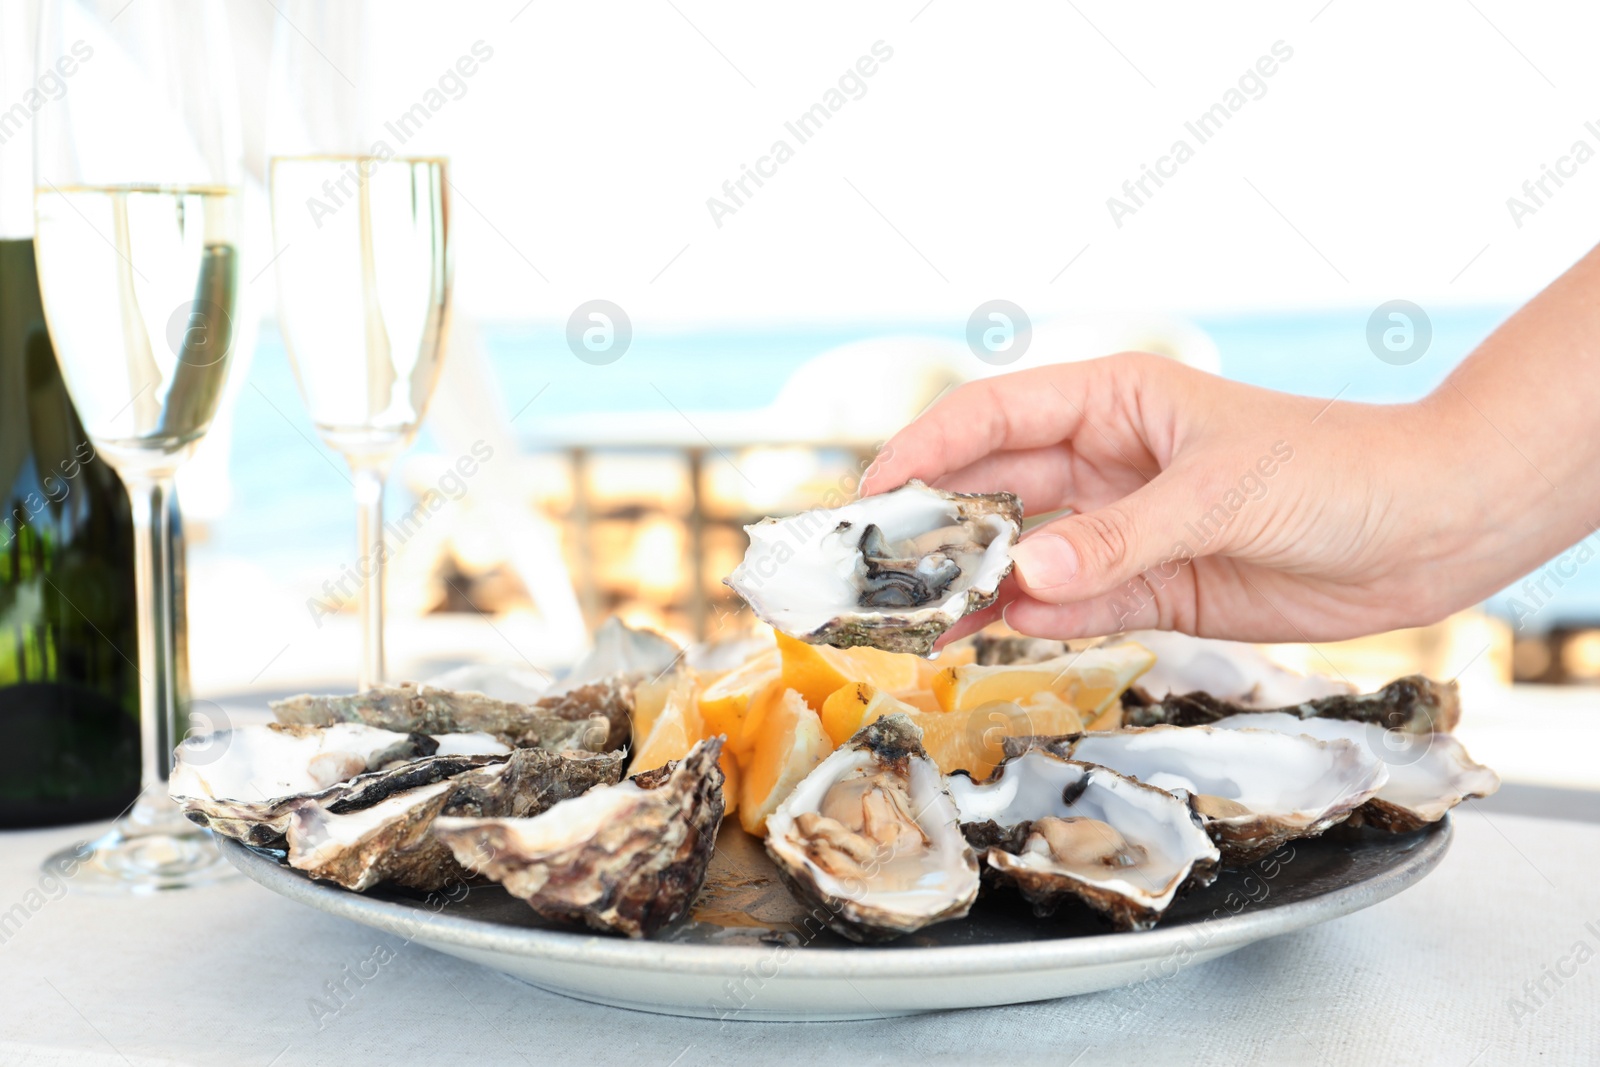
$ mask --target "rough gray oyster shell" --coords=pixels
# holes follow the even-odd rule
[[[1472,760],[1459,740],[1447,733],[1416,733],[1400,730],[1387,730],[1375,723],[1344,719],[1306,717],[1276,711],[1242,714],[1219,720],[1212,725],[1226,729],[1264,729],[1328,740],[1341,738],[1362,744],[1382,760],[1388,773],[1386,783],[1353,814],[1348,822],[1400,833],[1412,831],[1434,822],[1465,799],[1492,795],[1501,784],[1494,771]]]
[[[1155,924],[1182,889],[1214,880],[1221,854],[1185,799],[1096,765],[1068,760],[1036,747],[1003,761],[984,782],[975,782],[963,771],[946,778],[961,819],[964,834],[1000,881],[1014,885],[1041,916],[1051,914],[1063,900],[1078,899],[1100,913],[1119,929],[1145,929]]]
[[[590,651],[542,695],[549,696],[561,695],[582,686],[616,677],[653,678],[671,668],[683,656],[683,650],[671,640],[652,630],[632,627],[613,616],[597,627]]]
[[[486,732],[515,748],[531,747],[554,751],[580,750],[609,751],[628,743],[629,719],[633,704],[632,676],[613,676],[526,704],[489,697],[479,693],[448,690],[408,683],[397,686],[379,686],[354,695],[300,695],[270,704],[279,722],[327,725],[343,722],[358,722],[389,730],[424,733]]]
[[[817,509],[784,519],[768,518],[744,528],[751,541],[743,561],[726,580],[764,622],[797,639],[844,648],[863,645],[926,656],[939,636],[961,618],[994,603],[1001,580],[1011,571],[1010,548],[1021,532],[1022,504],[1013,494],[952,494],[913,480],[896,490],[831,509]]]
[[[639,938],[648,936],[685,915],[702,887],[723,814],[722,773],[717,763],[723,741],[715,737],[701,742],[682,760],[567,800],[532,818],[437,818],[433,830],[465,868],[498,881],[545,918]]]
[[[308,801],[293,808],[285,832],[288,863],[309,874],[358,892],[384,881],[421,890],[436,890],[469,878],[448,847],[431,832],[437,816],[522,818],[538,815],[558,803],[620,779],[622,759],[621,753],[553,752],[519,748],[500,763],[468,770],[446,779],[389,796],[378,804],[352,809],[336,799],[330,803]]]
[[[1125,726],[1175,725],[1180,726],[1206,725],[1231,716],[1275,711],[1302,719],[1323,718],[1372,723],[1386,728],[1421,734],[1450,732],[1460,719],[1460,693],[1456,682],[1437,682],[1421,675],[1404,676],[1369,694],[1333,695],[1277,709],[1255,709],[1224,701],[1203,692],[1170,695],[1156,702],[1138,688],[1129,688],[1123,696]]]
[[[1187,796],[1228,863],[1251,863],[1291,840],[1319,835],[1331,826],[1340,823],[1378,791],[1388,779],[1385,765],[1363,745],[1346,740],[1321,741],[1307,736],[1260,730],[1228,730],[1202,726],[1158,726],[1048,738],[1006,739],[1007,756],[1039,745],[1064,758],[1099,764],[1150,785]]]
[[[1050,660],[1067,654],[1069,647],[1066,641],[1013,634],[993,634],[981,631],[972,636],[976,663],[983,666],[1029,664]]]
[[[902,713],[871,722],[814,768],[767,820],[766,849],[792,893],[838,934],[866,944],[894,938],[939,921],[966,916],[980,888],[976,857],[961,833],[957,812],[935,763],[923,752],[920,730]]]
[[[252,845],[265,847],[279,844],[294,810],[305,802],[318,800],[337,812],[354,811],[380,803],[395,794],[437,782],[470,769],[506,759],[509,749],[487,734],[428,735],[384,730],[354,722],[325,727],[296,724],[250,725],[188,739],[178,746],[168,791],[191,821]]]

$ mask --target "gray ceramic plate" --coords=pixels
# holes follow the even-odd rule
[[[1378,903],[1423,877],[1444,857],[1452,834],[1448,819],[1424,830],[1401,836],[1337,829],[1320,839],[1295,842],[1249,868],[1225,870],[1213,885],[1180,898],[1155,930],[1133,933],[1110,933],[1088,910],[1066,905],[1054,916],[1038,919],[1021,899],[1007,891],[991,892],[966,919],[936,925],[886,946],[862,947],[817,928],[781,885],[759,845],[735,827],[724,828],[705,888],[690,918],[650,940],[637,941],[552,927],[497,885],[458,888],[447,896],[381,888],[361,894],[318,882],[282,864],[276,854],[224,840],[224,852],[245,875],[283,896],[498,970],[551,991],[615,1006],[670,1014],[746,1020],[855,1019],[1055,998],[1139,983],[1159,984],[1184,969],[1260,940],[1337,918]]]

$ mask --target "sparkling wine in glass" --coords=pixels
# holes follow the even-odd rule
[[[270,187],[280,324],[305,404],[322,439],[349,461],[358,507],[359,608],[364,643],[358,681],[362,690],[384,682],[383,585],[386,556],[382,512],[383,487],[392,460],[413,441],[436,383],[448,324],[451,278],[449,201],[446,158],[415,151],[383,117],[406,113],[407,66],[386,44],[384,30],[395,26],[392,5],[350,0],[339,4],[289,3],[275,42],[268,136]],[[402,75],[399,92],[391,92],[395,74]]]
[[[130,496],[134,521],[143,790],[134,805],[80,860],[75,884],[140,891],[194,886],[232,873],[209,834],[184,819],[166,792],[179,727],[175,569],[170,523],[174,475],[215,417],[231,362],[237,292],[241,170],[235,97],[222,7],[202,0],[47,0],[41,18],[38,55],[41,65],[63,55],[81,56],[63,94],[34,115],[36,260],[46,320],[65,383],[99,457],[119,472]]]

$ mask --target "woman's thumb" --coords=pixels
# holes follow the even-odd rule
[[[1076,602],[1109,593],[1151,567],[1175,559],[1185,561],[1194,554],[1180,537],[1185,510],[1172,488],[1158,479],[1132,494],[1103,508],[1067,516],[1037,528],[1012,548],[1016,579],[1026,593],[1034,599],[1050,603]]]

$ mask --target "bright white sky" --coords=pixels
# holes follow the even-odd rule
[[[1584,164],[1518,229],[1505,202],[1582,139],[1600,153],[1600,73],[1590,53],[1600,31],[1596,4],[1460,0],[1398,4],[1357,0],[1217,4],[920,0],[773,5],[687,0],[591,3],[489,0],[448,4],[449,15],[395,27],[433,51],[394,70],[416,100],[479,38],[495,50],[428,132],[449,137],[456,188],[457,306],[474,316],[563,319],[578,302],[602,296],[651,321],[962,320],[978,302],[1002,296],[1043,317],[1118,308],[1184,312],[1373,305],[1395,297],[1435,304],[1523,301],[1600,237],[1600,157]],[[1294,52],[1212,140],[1202,145],[1185,129],[1280,40]],[[808,144],[783,127],[817,101],[879,40],[894,53]],[[1182,136],[1196,152],[1119,230],[1105,202]],[[705,203],[782,137],[795,153],[719,230]]]

